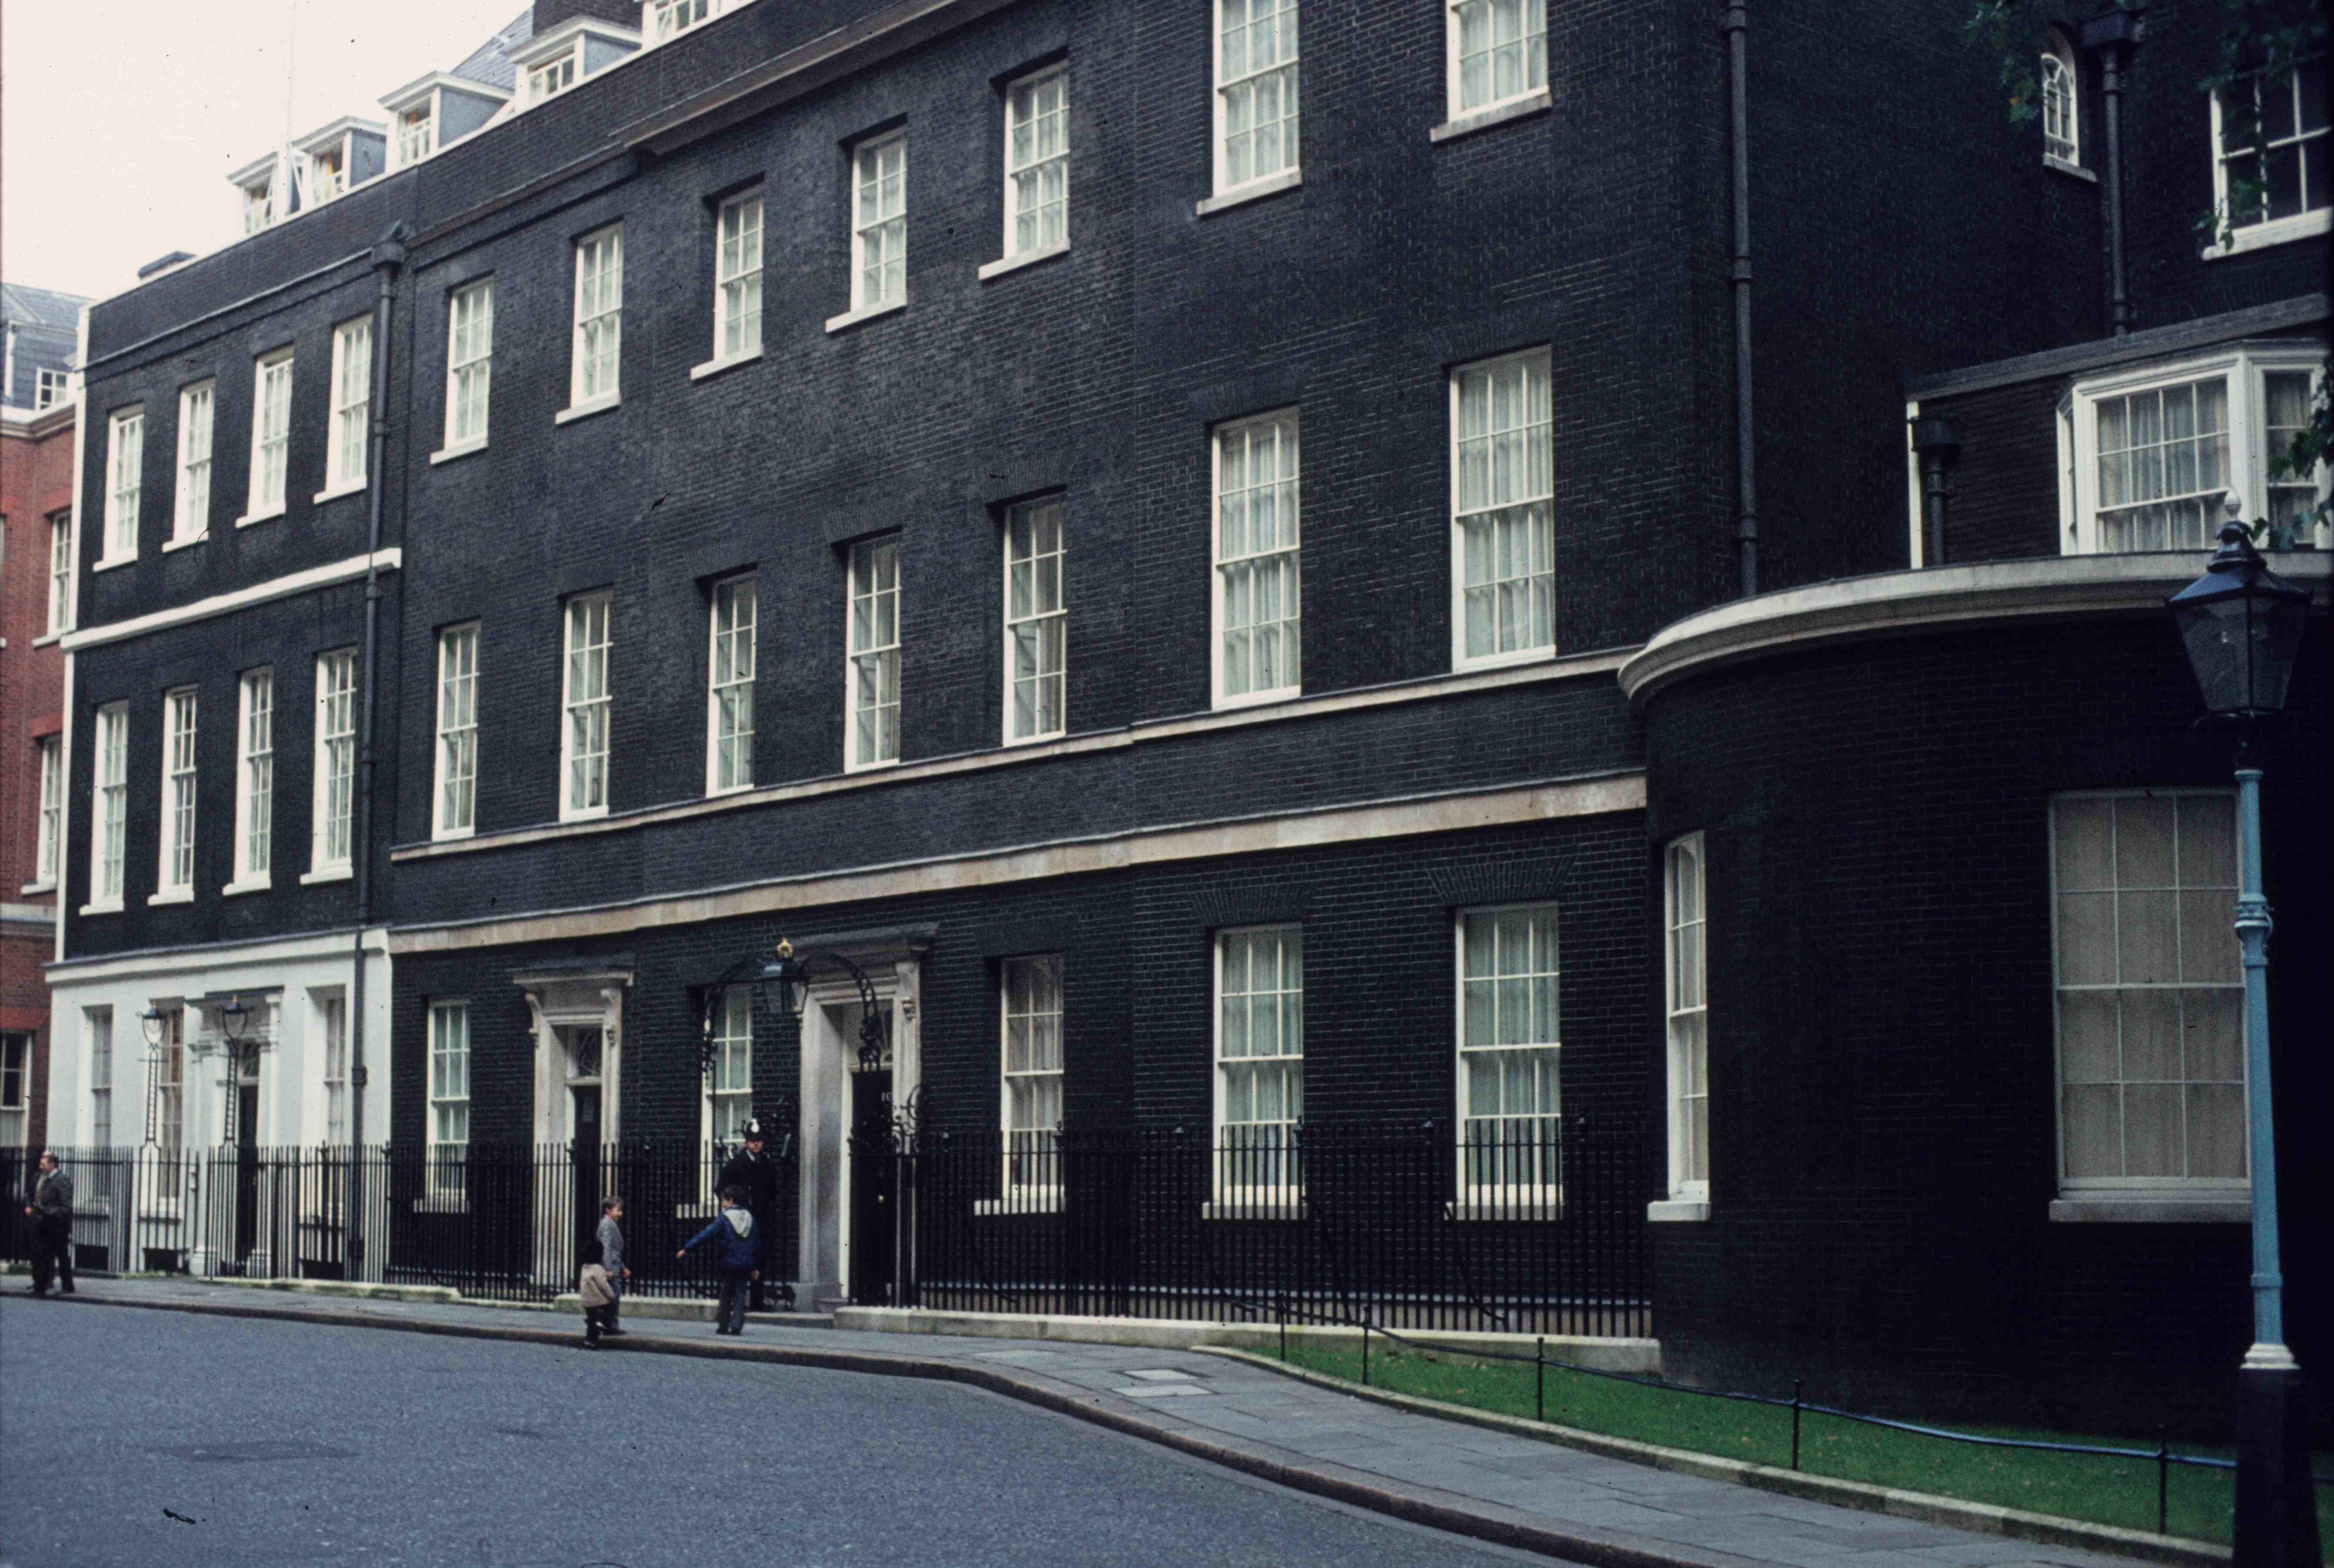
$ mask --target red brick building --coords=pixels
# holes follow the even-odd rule
[[[69,383],[82,299],[12,284],[0,287],[0,330],[5,336],[5,370],[0,370],[0,1149],[43,1142],[47,1135],[50,996],[42,967],[53,955],[58,880],[62,859],[63,657],[58,637],[71,624],[74,458],[78,405]]]

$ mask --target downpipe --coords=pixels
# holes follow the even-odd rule
[[[1751,265],[1747,107],[1747,0],[1732,0],[1722,12],[1721,31],[1726,35],[1729,61],[1732,238],[1729,276],[1733,305],[1736,383],[1737,514],[1735,534],[1739,562],[1741,597],[1751,597],[1759,592],[1759,556],[1755,469],[1751,319]]]

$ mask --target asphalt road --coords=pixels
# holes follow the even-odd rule
[[[982,1565],[1464,1568],[1542,1560],[1381,1518],[1228,1473],[1152,1445],[962,1386],[864,1375],[20,1300],[0,1302],[0,1566],[357,1564],[458,1568],[709,1568],[767,1563],[777,1568],[979,1568]]]

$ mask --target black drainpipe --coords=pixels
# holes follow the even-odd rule
[[[373,910],[371,861],[377,699],[377,659],[381,589],[377,562],[381,544],[388,449],[391,351],[396,288],[406,255],[407,226],[400,221],[371,248],[371,264],[378,284],[374,310],[367,481],[369,528],[359,746],[353,785],[354,841],[352,846],[356,916],[348,1024],[350,1034],[351,1146],[346,1271],[352,1278],[362,1277],[364,1256],[364,1105],[368,1073],[365,1063],[365,937]]]
[[[2142,7],[2118,2],[2116,8],[2083,24],[2080,42],[2098,60],[2104,115],[2107,269],[2109,320],[2113,335],[2125,335],[2133,329],[2133,314],[2128,293],[2125,253],[2120,119],[2131,51],[2143,39]]]
[[[1738,478],[1737,543],[1741,595],[1749,598],[1759,592],[1750,305],[1751,281],[1747,131],[1746,0],[1732,0],[1722,12],[1721,28],[1728,39],[1730,82],[1732,239],[1730,277],[1734,309]]]
[[[1924,417],[1913,420],[1912,443],[1917,456],[1922,482],[1924,528],[1923,566],[1938,567],[1948,563],[1947,511],[1953,486],[1949,473],[1962,448],[1957,422],[1947,418]]]

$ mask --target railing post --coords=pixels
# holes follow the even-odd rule
[[[1287,1359],[1288,1298],[1286,1291],[1277,1294],[1276,1304],[1278,1325],[1279,1357],[1286,1364]]]
[[[1369,1386],[1369,1339],[1370,1326],[1366,1319],[1361,1321],[1362,1339],[1361,1380],[1365,1387]]]
[[[2158,1515],[2157,1534],[2168,1534],[2167,1521],[2168,1506],[2168,1439],[2166,1428],[2158,1426],[2157,1464],[2158,1477]]]
[[[1536,1419],[1545,1423],[1545,1336],[1540,1336],[1536,1341],[1535,1368],[1536,1377]]]
[[[1795,1472],[1800,1468],[1800,1440],[1803,1380],[1795,1379],[1792,1401],[1791,1449],[1791,1467]]]

